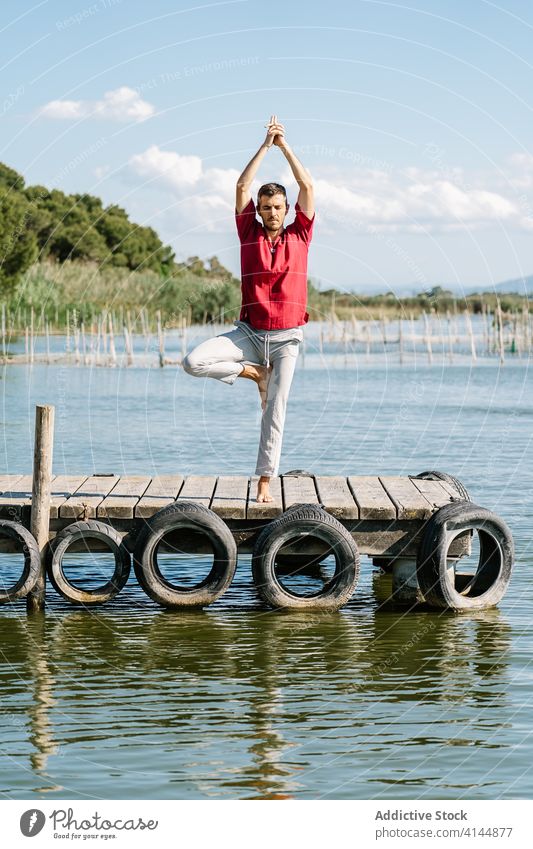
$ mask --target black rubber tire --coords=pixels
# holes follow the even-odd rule
[[[40,573],[40,552],[36,541],[32,534],[22,524],[8,520],[0,519],[0,535],[17,541],[21,543],[24,560],[23,570],[19,579],[9,588],[0,589],[0,603],[11,602],[24,597],[34,588]]]
[[[195,502],[175,501],[159,511],[147,520],[135,543],[133,555],[134,568],[139,584],[149,597],[164,607],[178,609],[206,606],[218,599],[229,587],[233,579],[237,563],[237,548],[233,535],[223,520],[215,513],[208,508]],[[206,578],[194,587],[189,588],[177,587],[165,579],[157,565],[157,549],[164,535],[171,531],[180,529],[194,530],[201,533],[208,538],[213,548],[214,556],[212,569]]]
[[[446,482],[455,488],[461,498],[467,501],[471,501],[470,495],[462,482],[457,478],[444,472],[434,471],[426,471],[411,477],[417,479],[434,480],[438,480]]]
[[[490,511],[472,503],[463,501],[446,505],[440,508],[427,522],[417,557],[417,571],[418,583],[426,601],[432,606],[460,611],[484,609],[496,605],[502,598],[510,581],[514,558],[514,545],[510,530],[503,520]],[[480,544],[479,565],[466,587],[462,581],[461,592],[456,587],[447,565],[447,553],[451,540],[461,532],[470,529],[478,531]]]
[[[295,610],[336,610],[348,602],[354,591],[359,577],[360,559],[357,546],[353,538],[340,522],[321,508],[314,504],[302,504],[287,511],[264,528],[258,536],[252,555],[252,570],[254,582],[262,599],[272,607]],[[276,574],[276,553],[283,543],[295,536],[305,533],[319,537],[330,545],[336,558],[336,569],[333,578],[317,593],[307,596],[301,596],[292,593],[280,584]]]
[[[288,574],[305,571],[309,566],[314,573],[318,564],[316,556],[303,553],[287,554],[279,553],[276,558],[277,564],[285,569],[285,573]],[[282,515],[285,515],[292,511],[300,509],[303,503],[295,503],[286,509]],[[324,509],[322,505],[315,504],[314,506],[318,508]]]
[[[50,542],[47,568],[48,576],[55,590],[68,601],[89,606],[105,603],[117,596],[127,582],[131,568],[131,555],[123,543],[121,536],[111,525],[95,520],[82,520],[71,524],[60,531]],[[76,541],[83,539],[94,539],[106,544],[114,554],[115,568],[112,576],[106,584],[93,589],[85,590],[75,586],[65,576],[63,565],[63,558],[69,547]]]

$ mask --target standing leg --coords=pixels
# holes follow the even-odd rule
[[[284,350],[280,356],[272,360],[272,372],[268,383],[266,403],[261,422],[261,435],[256,468],[256,473],[264,479],[278,475],[287,403],[296,363],[299,346],[295,344],[294,348]],[[258,500],[272,500],[268,493],[268,481],[263,481],[263,486],[258,488]],[[269,496],[259,499],[260,494]]]

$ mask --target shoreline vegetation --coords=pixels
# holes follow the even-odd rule
[[[9,346],[24,336],[26,355],[31,357],[34,337],[64,335],[67,339],[88,336],[99,339],[123,333],[125,350],[133,349],[133,335],[158,333],[160,344],[166,330],[183,330],[192,325],[231,325],[239,315],[241,298],[240,283],[214,256],[206,260],[195,256],[178,263],[170,246],[164,246],[154,229],[131,223],[125,210],[115,205],[104,206],[100,198],[85,194],[67,195],[58,190],[39,186],[25,187],[23,176],[0,162],[0,278],[1,354],[5,362],[12,357]],[[401,325],[407,320],[415,337],[414,324],[421,321],[423,334],[430,338],[432,325],[444,320],[448,337],[458,335],[457,322],[462,319],[467,340],[474,346],[471,318],[481,316],[488,351],[530,352],[531,346],[530,305],[527,296],[492,291],[458,297],[439,285],[411,297],[398,297],[392,292],[374,295],[365,295],[333,289],[321,290],[313,280],[308,281],[308,320],[325,325],[324,338],[368,342],[370,323],[377,323],[386,344],[388,323],[398,322],[397,336],[402,337]]]

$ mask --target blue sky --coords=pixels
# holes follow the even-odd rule
[[[0,14],[2,45],[0,160],[21,172],[29,183],[53,186],[67,192],[89,192],[126,208],[135,222],[152,224],[181,260],[193,254],[206,258],[215,254],[237,274],[240,259],[233,219],[234,180],[264,138],[264,123],[274,111],[286,126],[287,139],[311,172],[316,183],[317,219],[308,272],[321,286],[360,291],[417,291],[441,283],[460,290],[533,273],[533,7],[527,0],[494,3],[483,0],[410,0],[404,4],[382,0],[298,4],[244,0],[211,3],[127,0],[4,2]],[[285,180],[293,204],[296,186],[279,151],[270,150],[258,180]]]

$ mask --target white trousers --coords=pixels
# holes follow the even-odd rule
[[[267,391],[266,403],[261,422],[261,433],[255,474],[272,477],[278,474],[287,403],[303,332],[301,327],[278,330],[257,330],[247,323],[237,320],[235,329],[208,339],[197,346],[188,353],[181,364],[188,374],[199,377],[211,377],[232,385],[247,364],[272,366]]]

